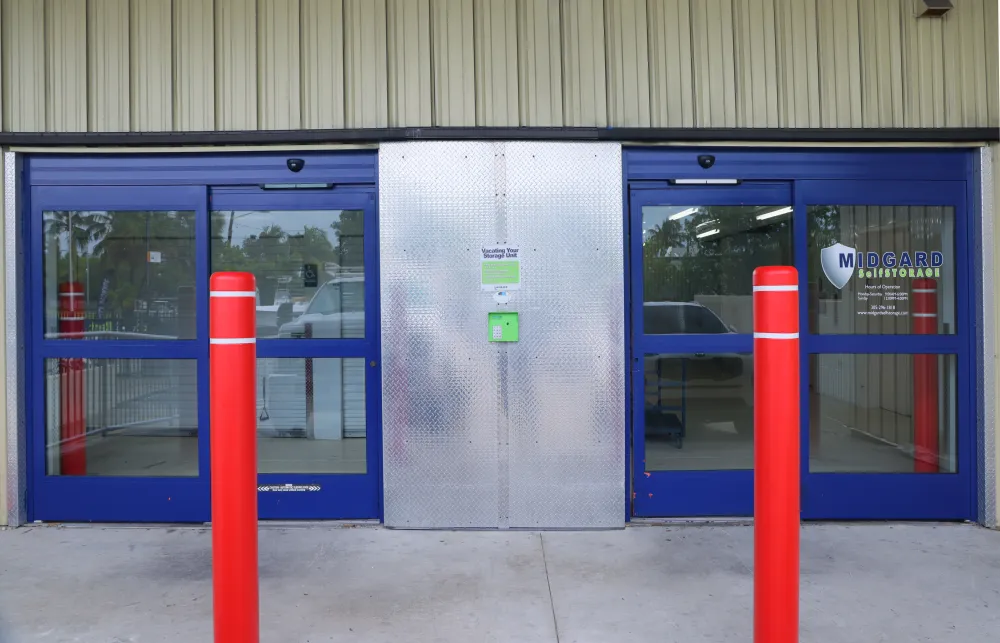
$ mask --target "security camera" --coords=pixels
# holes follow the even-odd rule
[[[302,159],[297,159],[294,158],[286,160],[286,164],[289,170],[293,172],[299,172],[303,169],[305,165],[305,161]]]
[[[715,162],[715,157],[712,155],[699,155],[697,158],[698,164],[704,169],[709,169],[713,167]]]

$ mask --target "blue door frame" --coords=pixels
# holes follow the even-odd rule
[[[624,172],[629,194],[625,220],[630,258],[626,284],[628,298],[630,385],[631,508],[633,516],[750,516],[753,508],[752,471],[644,471],[643,355],[647,353],[752,352],[751,334],[665,336],[642,335],[642,206],[647,205],[773,205],[779,193],[766,183],[785,180],[793,211],[794,263],[799,272],[801,293],[807,292],[808,236],[806,209],[809,205],[942,205],[955,207],[956,333],[952,335],[914,336],[898,335],[821,335],[808,332],[808,297],[800,296],[802,367],[802,517],[808,519],[974,519],[976,514],[976,442],[980,429],[976,387],[978,316],[974,287],[978,272],[978,247],[971,222],[979,215],[970,196],[976,190],[974,153],[961,150],[924,151],[874,150],[870,152],[779,150],[708,149],[663,151],[647,149],[626,150]],[[810,473],[808,455],[809,441],[808,368],[811,355],[837,353],[888,354],[954,354],[957,361],[957,472],[952,474]],[[738,179],[739,185],[681,186],[673,179]],[[718,160],[709,174],[697,165],[696,156],[712,152]]]
[[[285,154],[152,155],[83,157],[47,155],[28,158],[25,175],[28,188],[22,233],[28,287],[21,333],[30,340],[25,343],[25,371],[28,395],[28,520],[58,521],[199,522],[210,521],[210,481],[208,367],[208,282],[210,274],[210,212],[212,208],[283,209],[351,209],[364,211],[365,295],[365,338],[357,340],[269,340],[258,342],[259,357],[357,357],[366,359],[367,470],[363,475],[268,474],[258,477],[261,484],[319,484],[320,492],[296,493],[261,492],[258,496],[260,518],[294,519],[381,518],[381,387],[377,204],[377,155],[372,152],[295,154],[306,161],[305,168],[293,179],[307,185],[324,184],[326,189],[265,191],[263,184],[290,184]],[[48,210],[182,210],[195,212],[197,339],[158,341],[127,340],[89,341],[45,339],[43,326],[42,213]],[[198,476],[187,477],[46,476],[44,361],[55,358],[106,358],[188,359],[197,361]],[[213,194],[213,186],[230,186]]]

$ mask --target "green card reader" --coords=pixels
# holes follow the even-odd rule
[[[518,312],[497,311],[488,313],[488,342],[517,342],[519,337]]]

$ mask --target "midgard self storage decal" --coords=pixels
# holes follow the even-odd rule
[[[922,251],[910,252],[861,252],[839,243],[821,250],[821,263],[823,271],[829,281],[838,289],[842,289],[855,273],[859,279],[886,278],[940,278],[940,271],[944,261],[943,253],[937,251],[929,252]]]

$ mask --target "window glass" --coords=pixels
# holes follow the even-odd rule
[[[646,355],[644,373],[644,401],[645,471],[753,469],[753,356],[747,352],[730,354]]]
[[[216,211],[212,213],[211,271],[245,271],[255,275],[257,286],[257,338],[360,338],[364,336],[364,245],[363,212],[359,210],[343,211],[337,210],[245,211]]]
[[[321,358],[314,359],[292,358],[262,358],[257,361],[257,400],[258,472],[263,473],[312,473],[363,474],[367,471],[366,445],[365,360],[360,358]]]
[[[155,477],[198,476],[198,439],[197,366],[195,360],[153,359],[92,359],[71,358],[45,360],[46,439],[47,475]]]
[[[809,255],[809,316],[811,332],[821,334],[955,334],[956,293],[954,208],[938,206],[852,206],[818,205],[808,207]]]
[[[956,447],[956,359],[953,355],[841,354],[819,354],[810,357],[810,470],[814,472],[943,473],[953,473],[957,470]]]
[[[47,338],[105,340],[138,339],[156,340],[191,339],[196,338],[195,281],[196,276],[194,212],[186,211],[45,211],[43,217],[44,329]]]
[[[708,333],[752,333],[752,272],[761,265],[792,265],[792,206],[780,205],[768,206],[643,206],[643,321],[645,334]]]

